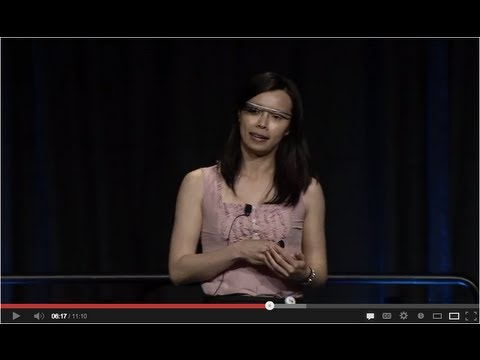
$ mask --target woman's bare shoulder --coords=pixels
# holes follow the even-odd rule
[[[312,179],[305,193],[304,197],[306,206],[308,206],[313,203],[318,203],[318,202],[322,203],[324,202],[324,198],[323,189],[320,183],[316,178],[312,178]]]
[[[182,192],[196,192],[200,191],[203,187],[203,173],[202,168],[198,168],[187,173],[184,177],[182,182],[181,187]]]

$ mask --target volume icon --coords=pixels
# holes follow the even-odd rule
[[[43,320],[45,317],[44,313],[38,312],[34,314],[33,317],[38,320]]]

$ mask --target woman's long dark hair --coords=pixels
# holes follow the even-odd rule
[[[261,93],[276,90],[283,90],[290,96],[292,103],[292,116],[290,121],[289,134],[282,139],[277,150],[275,160],[275,171],[273,180],[274,196],[268,204],[284,204],[288,206],[294,206],[298,203],[301,193],[307,189],[311,181],[311,177],[309,165],[309,153],[303,130],[303,106],[301,96],[295,83],[291,80],[279,74],[271,72],[254,75],[248,82],[240,96],[235,113],[234,123],[226,143],[223,155],[219,164],[221,174],[229,188],[235,193],[235,183],[240,171],[242,157],[240,129],[238,119],[238,114],[243,108],[248,100]]]

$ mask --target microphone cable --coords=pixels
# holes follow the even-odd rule
[[[243,214],[237,215],[233,220],[230,227],[226,241],[227,241],[227,247],[229,241],[231,232],[234,224],[236,220],[240,217],[245,216],[247,217],[250,216],[252,209],[252,205],[251,205],[247,203],[245,206]],[[216,296],[216,295],[220,288],[224,280],[225,272],[228,270],[224,270],[226,271],[223,271],[221,280],[217,288],[212,296]]]

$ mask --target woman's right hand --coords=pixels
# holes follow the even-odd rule
[[[271,241],[257,240],[242,240],[232,244],[236,249],[237,254],[237,258],[244,260],[253,265],[265,265],[266,261],[266,253],[275,246],[275,243]]]

